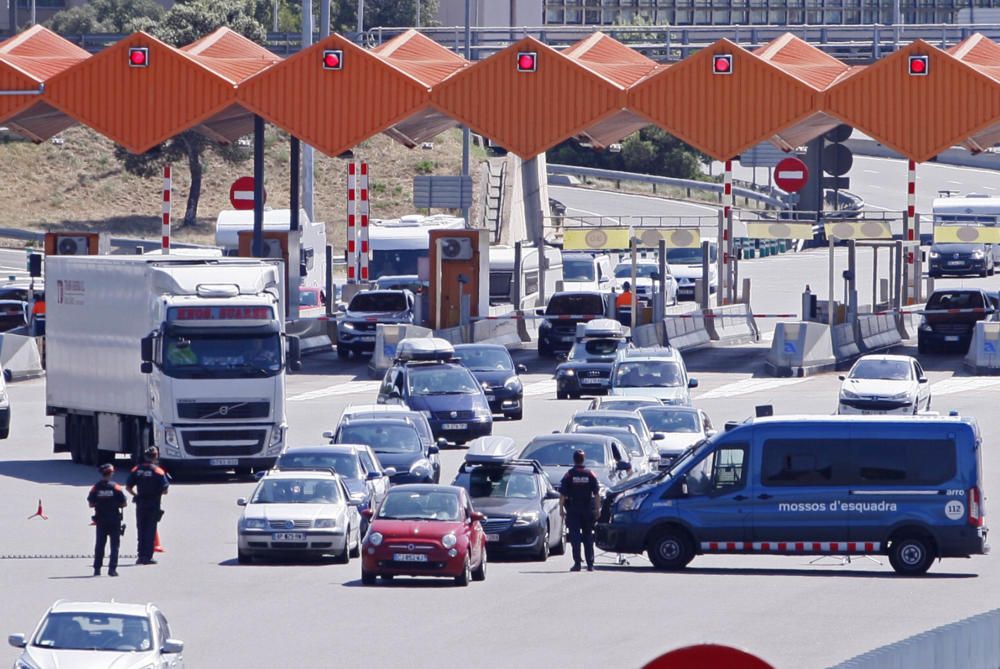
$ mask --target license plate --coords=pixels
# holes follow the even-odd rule
[[[863,415],[877,415],[883,413],[878,411],[872,410],[862,410],[861,413]]]
[[[428,562],[428,556],[423,554],[401,553],[393,554],[393,560],[399,562]]]
[[[499,542],[500,538],[499,534],[486,534],[486,538],[487,542]]]
[[[606,380],[601,378],[585,378],[581,380],[582,384],[587,385],[602,385],[606,383]]]
[[[966,264],[962,261],[949,261],[948,264],[950,266],[960,266]]]
[[[959,341],[959,336],[945,336],[944,340],[947,342],[955,342]]]
[[[363,342],[374,342],[375,340],[375,336],[373,335],[362,335],[359,339]]]
[[[467,429],[468,425],[465,423],[446,423],[441,426],[445,430],[462,430]]]
[[[575,338],[574,336],[562,336],[557,339],[562,342],[573,342]]]
[[[492,402],[495,401],[495,395],[491,394],[487,394],[485,397],[488,402]]]
[[[292,542],[301,542],[306,540],[305,534],[301,533],[284,533],[272,533],[272,541],[277,542],[287,541]]]
[[[217,458],[215,459],[209,459],[209,466],[238,466],[238,458]]]

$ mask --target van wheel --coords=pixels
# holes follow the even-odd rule
[[[889,550],[889,556],[890,564],[897,573],[904,575],[922,575],[928,570],[935,556],[935,551],[932,544],[927,538],[917,535],[905,535],[892,541]]]
[[[647,551],[649,558],[656,568],[664,570],[676,570],[684,568],[694,557],[693,545],[689,536],[682,530],[675,528],[666,528],[656,532],[648,542]]]

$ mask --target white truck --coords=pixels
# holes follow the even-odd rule
[[[284,334],[283,301],[283,270],[281,262],[263,259],[132,256],[49,256],[46,265],[47,324],[46,343],[47,371],[46,394],[47,414],[54,417],[54,452],[70,452],[74,462],[92,465],[113,460],[118,452],[137,459],[147,445],[155,444],[169,470],[192,468],[234,469],[240,474],[271,466],[285,445],[285,370],[299,368],[298,339]]]

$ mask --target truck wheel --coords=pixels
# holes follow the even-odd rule
[[[694,557],[694,551],[691,540],[685,532],[676,528],[665,528],[655,533],[648,543],[647,552],[650,560],[656,568],[664,570],[676,570],[684,568]]]
[[[897,573],[904,575],[922,575],[928,570],[935,556],[935,552],[932,543],[922,535],[904,535],[890,543],[889,554],[890,564]]]
[[[96,425],[96,417],[87,416],[79,418],[80,424],[80,431],[82,443],[80,448],[83,464],[90,466],[96,466],[98,463],[97,432]]]

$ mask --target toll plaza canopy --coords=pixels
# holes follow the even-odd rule
[[[178,49],[139,31],[91,57],[43,27],[36,27],[0,44],[0,121],[35,141],[42,141],[75,122],[86,124],[134,153],[147,151],[178,133],[193,129],[224,143],[250,133],[255,114],[330,155],[338,155],[383,132],[410,148],[461,122],[522,158],[530,158],[573,136],[603,148],[652,123],[716,159],[727,160],[766,139],[788,151],[843,122],[854,127],[918,163],[960,143],[977,152],[1000,141],[1000,46],[979,34],[946,51],[919,40],[868,66],[849,67],[788,33],[751,52],[724,38],[680,62],[658,64],[600,32],[560,51],[528,36],[473,64],[413,30],[371,50],[335,34],[285,60],[225,28]]]

